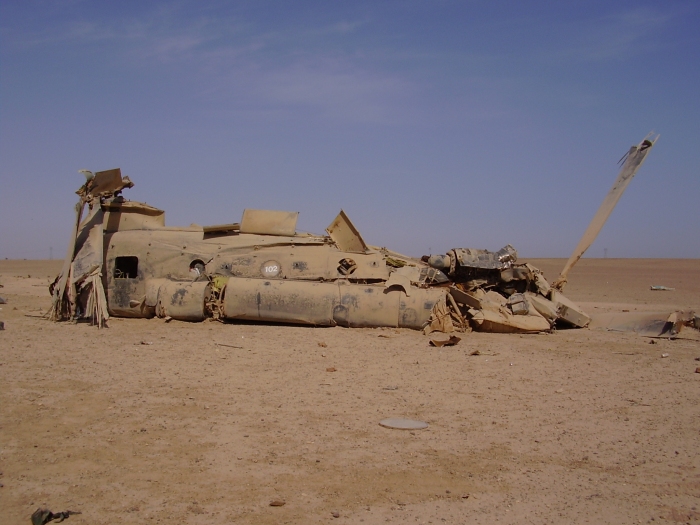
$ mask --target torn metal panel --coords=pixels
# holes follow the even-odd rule
[[[551,287],[540,270],[531,265],[527,263],[525,265],[531,272],[533,276],[534,282],[538,293],[545,297],[549,296],[551,291]]]
[[[367,246],[358,231],[342,209],[334,221],[325,230],[341,251],[349,252],[362,253],[367,252]]]
[[[547,298],[535,293],[529,292],[524,292],[530,304],[537,310],[537,312],[550,322],[553,326],[558,317],[557,306]]]
[[[63,287],[64,293],[60,293],[54,288],[53,295],[53,303],[50,312],[50,318],[57,320],[63,319],[88,318],[100,327],[104,326],[109,317],[107,302],[105,295],[102,278],[102,269],[104,253],[103,248],[103,212],[97,205],[90,209],[87,217],[79,224],[75,239],[71,242],[72,260],[68,264],[68,257],[64,263],[64,269],[58,279],[58,288]],[[81,218],[83,206],[79,204],[80,210],[77,215],[77,222]],[[66,264],[69,269],[66,274]]]
[[[550,323],[542,316],[532,310],[526,315],[514,315],[508,308],[485,308],[481,310],[469,310],[472,316],[471,320],[475,330],[480,331],[500,333],[537,333],[550,330]]]
[[[293,236],[296,231],[296,225],[298,218],[298,212],[291,212],[271,210],[265,210],[245,209],[240,224],[240,233],[283,236]]]
[[[84,208],[84,203],[81,199],[75,206],[75,225],[72,229],[66,256],[61,271],[49,288],[50,293],[52,296],[52,305],[49,311],[49,319],[56,321],[60,321],[70,319],[74,311],[75,302],[74,294],[69,292],[73,285],[70,281],[70,274],[73,260],[75,255],[78,232]]]
[[[429,334],[435,332],[450,333],[455,330],[451,315],[446,300],[440,300],[433,305],[429,322],[424,329],[424,334]]]
[[[487,250],[464,248],[457,248],[451,251],[450,256],[454,255],[451,265],[451,272],[454,273],[457,267],[481,269],[494,269],[503,270],[510,267],[511,263],[517,260],[517,252],[510,244],[496,252],[491,252]]]
[[[81,281],[97,267],[101,269],[103,261],[103,225],[104,215],[102,211],[99,207],[94,207],[81,225],[76,241],[76,251],[71,264],[71,273],[73,281]]]
[[[502,281],[507,283],[516,280],[525,280],[534,278],[530,269],[524,266],[514,266],[501,271],[500,274]]]
[[[680,326],[695,326],[695,321],[697,318],[694,311],[690,310],[677,310],[669,315],[667,321],[673,323],[677,327],[680,332]]]
[[[528,315],[530,311],[530,305],[524,294],[519,293],[515,293],[508,298],[507,303],[508,306],[511,310],[514,315]]]
[[[84,317],[90,318],[94,324],[100,327],[105,326],[106,322],[109,318],[107,301],[102,282],[102,278],[101,267],[95,266],[91,273],[86,275],[81,285],[81,294],[86,295],[84,311]]]
[[[482,309],[481,301],[476,294],[463,291],[453,285],[449,290],[449,292],[459,304],[461,304],[473,309]]]
[[[128,187],[129,182],[125,184],[121,174],[121,170],[118,168],[114,169],[97,172],[94,175],[90,189],[90,193],[95,196],[98,196],[102,194],[111,194]]]
[[[404,293],[408,296],[410,296],[411,280],[409,276],[395,272],[391,272],[389,279],[385,283],[385,288],[397,287],[403,290]]]
[[[103,245],[103,212],[99,207],[95,206],[82,225],[76,243],[77,252],[71,265],[71,277],[75,290],[76,296],[82,296],[82,300],[78,302],[82,307],[80,312],[76,312],[80,317],[89,318],[98,326],[103,327],[109,318],[108,308],[103,281],[103,258],[104,254]]]
[[[482,288],[471,293],[479,298],[481,309],[507,309],[507,298],[501,294],[494,290],[484,291]]]
[[[165,228],[165,212],[157,208],[142,203],[127,201],[118,201],[102,206],[104,213],[104,231],[111,232],[133,230],[151,230]]]
[[[521,310],[519,316],[514,313],[507,299],[495,291],[491,291],[480,294],[481,310],[470,309],[471,323],[474,330],[501,333],[535,333],[551,330],[550,322],[541,315],[536,309],[527,307],[527,311]]]
[[[422,285],[438,285],[443,284],[450,283],[450,280],[444,272],[440,270],[433,268],[428,267],[420,268],[420,275],[418,283]]]
[[[552,288],[549,300],[550,299],[557,309],[558,319],[576,327],[582,328],[590,324],[591,318],[572,301],[567,298],[560,292]]]
[[[406,265],[391,272],[388,279],[385,284],[385,288],[390,288],[394,286],[399,287],[404,290],[407,296],[410,296],[411,290],[411,284],[417,285],[424,282],[426,275],[421,273],[421,269],[414,266],[410,266]]]
[[[128,177],[122,177],[121,170],[119,168],[115,169],[98,172],[93,175],[88,170],[79,170],[86,175],[86,183],[76,192],[81,198],[82,202],[86,203],[98,199],[109,198],[118,195],[123,189],[133,187],[133,184]]]

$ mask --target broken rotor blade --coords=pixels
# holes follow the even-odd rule
[[[651,133],[636,146],[632,146],[624,157],[624,163],[615,182],[599,208],[559,276],[553,284],[555,288],[562,290],[567,281],[567,274],[594,241],[630,182],[637,172],[654,144],[659,138],[658,134],[650,141]]]

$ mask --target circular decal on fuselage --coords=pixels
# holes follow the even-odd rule
[[[261,272],[264,277],[271,278],[278,276],[281,270],[280,264],[276,261],[272,260],[264,263],[261,268]]]

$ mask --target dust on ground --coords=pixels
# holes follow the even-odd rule
[[[674,341],[594,330],[561,330],[549,335],[466,334],[456,347],[431,348],[422,333],[403,329],[354,329],[129,319],[111,319],[107,330],[85,324],[51,323],[41,317],[51,303],[46,287],[60,270],[61,261],[0,261],[0,295],[8,300],[0,312],[6,328],[0,335],[0,522],[25,524],[36,507],[83,512],[69,518],[67,524],[220,523],[476,523],[696,523],[700,521],[700,372],[700,335],[688,328]],[[600,312],[700,308],[700,260],[645,260],[583,259],[571,274],[566,293],[593,316]],[[428,421],[426,430],[407,431],[382,428],[379,421],[392,416]],[[564,260],[532,260],[553,281]],[[674,287],[672,292],[649,291],[650,284]]]

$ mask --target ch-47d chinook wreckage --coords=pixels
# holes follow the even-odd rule
[[[556,284],[550,285],[539,270],[529,264],[517,262],[517,252],[509,245],[496,252],[458,247],[443,255],[431,255],[417,259],[367,244],[342,210],[322,235],[295,232],[298,213],[245,209],[239,223],[211,226],[165,227],[164,211],[142,203],[127,200],[120,194],[134,184],[117,169],[93,173],[83,170],[88,181],[77,191],[76,221],[63,269],[50,288],[53,299],[49,317],[54,320],[89,318],[102,327],[109,316],[176,319],[190,322],[210,319],[292,323],[320,326],[373,327],[401,327],[444,332],[474,330],[498,332],[541,332],[559,325],[585,327],[591,319],[561,293],[566,273],[592,241],[598,231],[588,232]],[[591,226],[599,230],[620,194],[655,142],[647,139],[630,150],[615,186]]]

